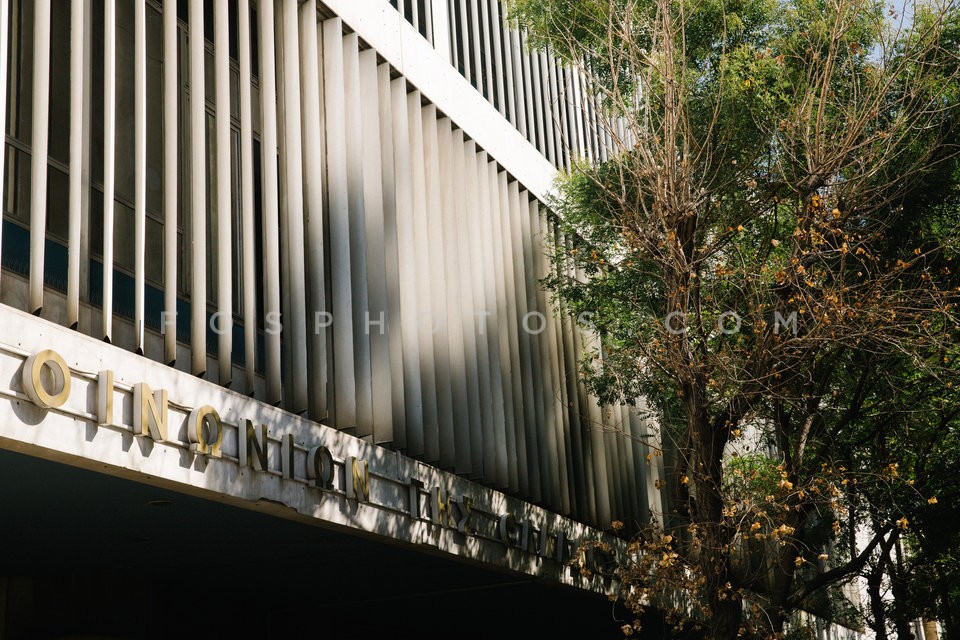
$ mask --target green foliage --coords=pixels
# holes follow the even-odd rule
[[[511,18],[530,31],[530,42],[583,69],[608,116],[619,118],[629,135],[605,163],[579,162],[556,184],[551,274],[543,282],[565,312],[588,321],[600,345],[581,363],[588,386],[603,402],[630,402],[644,396],[657,411],[683,483],[673,488],[670,545],[680,544],[689,568],[705,576],[697,597],[718,623],[716,636],[733,637],[739,630],[763,636],[736,608],[749,586],[775,632],[783,631],[790,612],[822,589],[876,565],[899,584],[891,619],[960,611],[960,501],[960,326],[956,312],[960,282],[955,272],[960,246],[960,58],[960,10],[952,3],[919,3],[905,23],[877,0],[732,0],[511,0]],[[770,541],[767,581],[732,578],[737,544]],[[879,534],[865,556],[853,541],[853,532],[868,528]],[[761,434],[748,453],[740,434],[748,429]],[[908,557],[894,567],[895,540]],[[756,454],[758,443],[777,452],[772,457]],[[828,562],[818,550],[832,545]],[[923,579],[907,580],[907,568]]]

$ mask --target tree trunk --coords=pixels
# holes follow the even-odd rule
[[[738,636],[743,618],[741,598],[735,596],[729,588],[731,581],[731,574],[729,564],[729,554],[722,551],[722,543],[719,547],[713,546],[722,540],[723,534],[718,531],[712,531],[702,537],[703,541],[700,563],[702,574],[706,579],[704,588],[710,613],[707,636],[713,640],[735,640]]]
[[[905,603],[907,598],[906,587],[906,581],[902,559],[901,545],[898,539],[894,547],[896,554],[896,563],[891,559],[888,552],[886,559],[890,573],[893,601],[893,619],[899,640],[914,640],[913,629]]]
[[[937,587],[940,594],[940,603],[939,610],[943,632],[944,640],[958,640],[960,637],[960,629],[957,628],[957,622],[953,613],[954,609],[954,603],[948,586],[945,580],[938,570],[937,572]]]
[[[870,627],[876,635],[876,640],[887,640],[886,625],[886,618],[884,606],[881,593],[882,589],[883,563],[882,558],[876,567],[871,569],[867,577],[867,591],[869,599],[870,609],[873,622]]]
[[[792,592],[797,569],[797,559],[800,555],[798,549],[805,545],[804,524],[809,514],[809,510],[805,507],[802,511],[790,510],[783,516],[783,523],[794,529],[793,543],[782,546],[773,558],[774,568],[772,579],[769,585],[770,597],[770,618],[771,630],[776,634],[781,634],[793,607],[788,604]],[[796,474],[791,467],[790,472],[790,480],[795,483],[799,482]],[[787,431],[786,423],[780,423],[785,436]]]
[[[738,637],[742,619],[742,600],[737,598],[723,601],[711,602],[712,617],[710,637],[716,640],[734,640]]]
[[[704,580],[705,597],[710,613],[708,637],[714,640],[736,640],[743,621],[742,598],[736,595],[731,587],[734,579],[730,562],[730,546],[733,536],[732,528],[725,523],[723,513],[724,503],[721,490],[722,472],[722,457],[726,439],[723,427],[718,429],[703,408],[697,388],[691,385],[687,398],[689,423],[693,437],[690,458],[690,474],[694,491],[691,515],[700,542],[699,564]]]
[[[776,634],[782,633],[789,614],[788,600],[792,590],[796,568],[795,560],[799,556],[794,545],[785,545],[776,555],[773,580],[770,586],[771,597],[770,618],[771,630]],[[799,530],[799,523],[794,519],[790,519],[789,525]]]

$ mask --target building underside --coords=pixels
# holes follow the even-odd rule
[[[401,546],[277,517],[3,450],[0,454],[0,511],[6,515],[0,530],[0,548],[5,549],[0,566],[0,637],[6,640],[50,638],[183,638],[292,637],[294,633],[327,638],[408,637],[508,638],[515,637],[617,637],[616,610],[604,596],[475,563],[468,563],[423,548]]]

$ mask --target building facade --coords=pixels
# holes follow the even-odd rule
[[[410,552],[598,592],[605,587],[566,564],[582,541],[603,538],[612,521],[639,522],[665,510],[658,488],[665,477],[654,425],[631,407],[599,405],[577,378],[581,358],[593,348],[589,325],[557,314],[539,281],[549,270],[548,252],[564,248],[545,207],[555,174],[578,159],[604,159],[620,131],[602,120],[586,82],[547,54],[526,49],[524,34],[510,27],[497,0],[238,0],[0,0],[0,67],[7,88],[0,288],[0,444],[11,468],[83,486],[113,482],[117,496],[185,509],[202,520],[227,504],[266,519],[237,525],[270,532],[294,524],[388,547],[399,558]],[[41,502],[56,492],[39,480],[29,490]],[[8,601],[27,587],[6,581]],[[92,521],[80,527],[97,538]]]

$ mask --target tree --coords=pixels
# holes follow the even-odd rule
[[[871,561],[866,575],[870,609],[868,623],[879,639],[894,633],[900,638],[912,637],[910,622],[917,619],[941,620],[949,637],[957,637],[958,629],[955,611],[960,610],[956,553],[960,548],[958,498],[960,494],[960,421],[960,397],[953,382],[936,380],[913,368],[891,363],[880,368],[883,373],[869,376],[879,382],[874,390],[865,394],[864,417],[846,435],[835,453],[847,460],[853,469],[886,468],[886,474],[860,475],[861,481],[851,499],[859,503],[857,510],[871,521],[898,521],[898,528]],[[886,397],[894,386],[897,390],[896,407],[880,413],[871,410],[877,403],[892,404]],[[893,593],[893,599],[880,597],[885,587]]]
[[[552,208],[564,240],[554,247],[552,275],[545,282],[568,313],[590,311],[601,345],[584,363],[591,389],[606,401],[650,400],[677,455],[676,509],[662,531],[648,531],[634,544],[620,577],[633,588],[627,602],[639,612],[655,599],[682,626],[702,626],[715,639],[781,634],[794,610],[816,608],[816,599],[890,552],[913,522],[902,510],[912,501],[932,508],[898,470],[900,450],[889,448],[934,418],[916,406],[904,406],[904,393],[924,403],[923,384],[955,384],[958,329],[955,266],[958,220],[956,166],[958,107],[958,7],[950,0],[915,5],[907,18],[870,0],[511,0],[510,13],[533,43],[580,70],[615,148],[607,162],[580,162],[559,182]],[[675,587],[670,598],[659,597],[657,579],[667,577]],[[868,523],[873,538],[858,546],[855,533]],[[769,446],[774,455],[757,455],[757,445]]]

